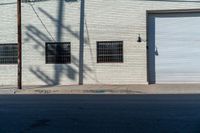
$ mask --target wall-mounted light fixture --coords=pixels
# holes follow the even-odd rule
[[[142,39],[139,33],[138,36],[137,42],[140,42],[138,43],[142,42]]]
[[[142,42],[147,42],[147,40],[142,39],[141,35],[139,33],[138,36],[137,42],[141,43]]]

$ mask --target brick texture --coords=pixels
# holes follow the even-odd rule
[[[180,9],[194,9],[199,8],[200,2],[173,2],[161,0],[157,1],[127,0],[85,0],[85,17],[84,24],[80,25],[80,5],[81,1],[71,0],[49,0],[41,2],[23,3],[22,8],[23,38],[23,58],[23,85],[60,85],[79,84],[79,38],[80,26],[85,26],[84,27],[84,75],[83,80],[84,84],[147,84],[147,74],[146,51],[146,42],[138,43],[137,39],[139,33],[143,39],[146,40],[146,10],[157,10]],[[0,26],[2,31],[0,33],[1,43],[17,43],[16,5],[16,0],[1,0],[0,4],[1,18]],[[96,41],[124,41],[124,63],[97,63],[96,58]],[[64,65],[54,64],[53,65],[45,64],[45,42],[50,42],[52,41],[58,41],[71,42],[72,62],[73,63]],[[17,65],[0,65],[0,85],[16,85],[17,81]]]

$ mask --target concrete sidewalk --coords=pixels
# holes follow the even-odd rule
[[[200,84],[164,84],[160,85],[156,84],[158,85],[95,85],[71,86],[24,86],[22,90],[19,90],[12,86],[0,87],[0,94],[200,94]]]

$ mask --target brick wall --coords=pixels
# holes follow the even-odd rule
[[[182,9],[200,8],[200,2],[164,2],[164,0],[158,1],[125,0],[85,0],[84,45],[84,84],[147,84],[146,57],[146,42],[138,43],[137,38],[139,33],[144,40],[146,39],[146,10]],[[23,3],[22,5],[23,41],[23,85],[47,85],[60,84],[64,85],[73,84],[78,84],[79,80],[79,44],[80,16],[80,1],[49,0],[43,2]],[[1,20],[0,25],[1,29],[0,33],[1,43],[13,43],[17,42],[16,9],[16,0],[1,0],[0,4]],[[96,41],[122,41],[124,42],[124,63],[96,63]],[[60,41],[71,42],[72,62],[71,64],[61,65],[53,65],[45,64],[45,42],[50,42],[52,41]],[[14,85],[17,81],[17,69],[16,65],[0,65],[0,85]]]

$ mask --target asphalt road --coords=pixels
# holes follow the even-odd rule
[[[0,96],[0,133],[200,133],[200,95],[11,95],[9,96]]]

